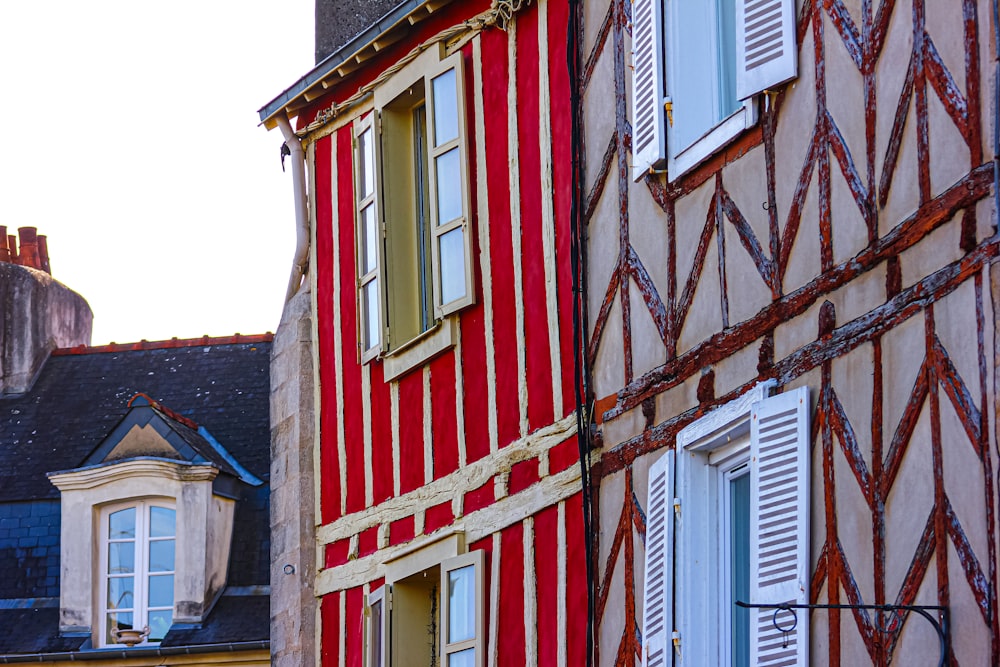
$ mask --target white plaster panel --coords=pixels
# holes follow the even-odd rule
[[[934,304],[934,315],[935,331],[962,381],[968,390],[974,405],[978,408],[982,408],[982,397],[978,354],[975,283],[973,279],[969,279],[960,285],[956,290]],[[985,334],[985,343],[991,340],[990,332],[988,328]],[[984,305],[988,297],[984,295]]]
[[[775,135],[775,191],[779,225],[782,230],[787,222],[792,197],[803,170],[808,153],[810,141],[815,131],[816,122],[815,61],[811,31],[808,32],[799,50],[799,76],[785,88],[785,97],[779,113]]]
[[[767,203],[767,186],[765,152],[763,145],[757,145],[739,159],[726,166],[723,171],[723,181],[725,189],[748,223],[761,246],[768,255],[769,241],[769,214],[763,205]]]
[[[934,92],[932,87],[928,84],[928,112],[931,190],[933,195],[941,194],[965,176],[971,167],[971,154],[966,142],[951,116],[947,112],[943,104]]]
[[[750,255],[745,249],[734,226],[726,219],[724,227],[726,260],[725,264],[726,288],[729,322],[730,326],[746,321],[770,304],[772,300],[771,288],[764,281]],[[761,240],[765,256],[769,255],[767,248],[767,236]]]
[[[962,258],[964,254],[960,248],[961,212],[949,221],[940,226],[915,245],[902,252],[899,257],[902,277],[902,285],[904,289],[945,266]]]
[[[643,430],[645,422],[641,407],[637,407],[625,412],[614,419],[603,423],[602,428],[603,440],[605,449],[611,449],[617,445],[641,434]]]
[[[629,284],[631,313],[631,344],[633,368],[633,376],[638,377],[666,362],[666,354],[664,344],[642,295],[634,281],[630,280]]]
[[[598,558],[599,568],[603,570],[603,564],[607,563],[622,511],[625,492],[625,476],[622,471],[612,476],[602,479],[599,492],[600,496],[599,538]],[[604,572],[599,570],[599,575],[603,576]]]
[[[895,599],[904,582],[908,568],[918,547],[934,502],[933,494],[927,491],[933,488],[932,455],[930,441],[930,424],[928,407],[926,403],[893,485],[885,501],[886,593],[888,599]]]
[[[839,265],[854,257],[868,245],[868,229],[861,211],[836,158],[831,150],[831,204],[832,252],[834,265]],[[863,180],[865,171],[864,154],[855,153],[855,166]]]
[[[671,419],[697,405],[697,388],[700,376],[696,374],[678,385],[656,395],[655,400],[655,410],[657,423]]]
[[[593,335],[593,328],[619,258],[620,234],[617,201],[617,190],[616,175],[613,169],[608,177],[604,193],[587,228],[588,256],[587,261],[588,283],[589,333]]]
[[[801,210],[801,217],[796,235],[789,241],[792,245],[788,258],[788,262],[782,286],[783,292],[787,294],[805,285],[820,273],[821,265],[818,190],[818,169],[814,169],[808,185],[808,189]],[[784,230],[785,223],[781,223]]]
[[[829,656],[829,617],[832,612],[818,610],[811,613],[809,618],[810,628],[810,654],[814,664],[823,664]],[[825,583],[820,589],[817,599],[817,603],[826,603],[828,599],[828,587]]]
[[[625,576],[624,569],[625,553],[619,553],[614,570],[607,585],[609,589],[604,608],[605,612],[601,618],[599,637],[600,647],[617,647],[625,629]],[[609,650],[601,650],[599,667],[616,667],[616,650],[609,648]],[[600,560],[600,577],[604,574],[603,569],[605,560]]]
[[[977,242],[981,242],[994,234],[997,227],[996,214],[993,209],[993,202],[991,198],[985,198],[976,204],[977,222]]]
[[[933,0],[925,3],[925,29],[946,68],[956,83],[959,90],[966,92],[965,60],[965,43],[963,13],[963,0]],[[980,40],[989,40],[988,19],[989,13],[983,11],[979,17]],[[935,95],[932,88],[928,86],[929,97]]]
[[[583,11],[583,18],[584,30],[582,50],[584,60],[589,58],[596,42],[597,36],[608,14],[610,3],[608,0],[596,0],[582,3]],[[610,43],[611,34],[608,41]]]
[[[778,325],[774,331],[774,357],[776,362],[786,357],[805,345],[817,339],[818,329],[818,317],[823,301],[819,300],[803,313]]]
[[[835,391],[855,435],[858,445],[866,466],[870,472],[872,468],[871,426],[874,385],[872,372],[873,364],[872,345],[863,345],[844,356],[835,358],[832,363],[832,380]]]
[[[853,472],[848,463],[837,435],[833,434],[832,442],[834,449],[833,457],[836,493],[835,500],[837,523],[837,535],[843,549],[848,567],[852,573],[863,599],[874,600],[873,542],[872,514]]]
[[[952,621],[950,626],[952,647],[959,665],[990,665],[991,651],[988,627],[982,619],[982,614],[967,581],[964,571],[953,543],[948,541],[949,610]],[[977,553],[981,567],[986,568],[986,552]],[[925,632],[933,639],[934,633],[928,628]],[[938,651],[927,655],[940,655]],[[983,574],[989,575],[986,569]]]
[[[835,305],[837,326],[843,325],[867,313],[884,304],[886,277],[884,262],[824,297]]]
[[[719,256],[715,233],[708,243],[708,250],[687,315],[681,324],[676,353],[681,354],[722,329],[723,325],[721,307],[721,289],[719,271]],[[678,248],[679,255],[682,251]]]
[[[716,396],[721,396],[752,380],[758,376],[757,369],[761,340],[758,339],[717,362],[713,367],[715,378],[714,383]]]
[[[826,92],[827,108],[835,125],[844,139],[848,150],[862,179],[866,180],[866,121],[864,91],[864,81],[860,71],[828,15],[824,12]],[[840,169],[839,164],[831,151],[831,169],[835,179],[839,177]]]
[[[912,613],[903,627],[893,657],[893,665],[911,665],[936,664],[940,653],[938,637],[927,621]],[[924,605],[937,605],[939,601],[937,595],[936,557],[931,558],[926,575],[919,588],[913,604]],[[953,618],[960,618],[952,606],[951,613]],[[960,663],[961,664],[988,664],[988,662],[978,663]],[[952,638],[953,646],[955,641],[953,633]],[[956,624],[952,623],[952,632]],[[893,596],[887,593],[891,600]]]
[[[620,297],[616,296],[610,310],[608,320],[599,344],[593,367],[595,396],[604,397],[615,393],[624,386],[624,362],[622,321],[623,320]],[[592,317],[597,315],[592,310]]]
[[[840,611],[840,638],[839,649],[841,665],[847,665],[858,666],[871,664],[871,658],[866,649],[856,622],[851,612],[847,611]],[[846,593],[841,586],[840,602],[845,604],[849,601]]]
[[[666,306],[668,296],[667,291],[668,273],[666,260],[668,252],[667,215],[651,195],[644,181],[634,183],[629,179],[629,234],[631,246],[638,256],[651,279],[662,301]]]
[[[695,253],[710,210],[710,205],[715,189],[714,179],[710,179],[692,192],[676,201],[675,206],[676,260],[678,299],[683,289],[692,268]]]
[[[882,339],[883,369],[883,449],[888,447],[901,419],[914,387],[925,353],[924,322],[921,314],[910,318],[887,333]]]
[[[986,514],[986,488],[983,467],[974,450],[951,403],[942,390],[939,394],[940,398],[941,434],[943,461],[943,471],[945,491],[965,534],[981,563],[987,563],[987,550],[990,527]]]
[[[606,150],[616,131],[616,123],[613,92],[615,88],[613,61],[613,49],[605,47],[597,61],[588,86],[583,94],[583,125],[585,133],[585,153],[584,172],[585,194],[590,192],[597,177]],[[618,173],[613,164],[611,173]]]

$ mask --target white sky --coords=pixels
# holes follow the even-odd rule
[[[294,250],[294,218],[290,169],[283,174],[279,165],[280,132],[257,127],[257,110],[313,66],[313,0],[175,0],[167,3],[144,0],[0,0],[0,222],[13,234],[19,226],[34,226],[47,237],[53,276],[88,300],[95,314],[93,344],[274,331],[279,320]]]

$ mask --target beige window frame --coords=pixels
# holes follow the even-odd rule
[[[357,292],[358,296],[358,344],[362,361],[367,361],[375,357],[383,351],[386,338],[384,330],[385,321],[383,301],[384,297],[384,229],[382,218],[377,158],[378,148],[376,114],[370,113],[355,122],[354,133],[355,192]],[[368,301],[373,298],[375,302],[373,307]],[[378,321],[372,321],[373,312]]]
[[[446,57],[442,48],[431,47],[374,90],[374,111],[355,123],[355,159],[359,342],[362,361],[403,350],[436,328],[444,318],[474,302],[468,156],[463,57],[460,51]],[[371,127],[376,138],[374,156],[376,188],[370,199],[361,187],[361,135]],[[372,268],[364,244],[367,223],[362,211],[373,205],[381,235],[376,265]],[[372,322],[374,310],[366,307],[364,290],[376,283],[380,298],[378,327]],[[377,346],[367,333],[377,330],[382,334]]]

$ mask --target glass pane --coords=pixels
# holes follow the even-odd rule
[[[377,266],[377,245],[378,239],[375,215],[375,204],[370,204],[361,211],[363,236],[362,241],[362,275],[366,274],[374,270]]]
[[[109,517],[109,531],[108,535],[109,539],[135,539],[135,508],[129,508],[112,513]]]
[[[108,574],[124,574],[134,572],[134,562],[135,542],[121,542],[108,544]]]
[[[439,239],[439,251],[441,282],[441,300],[442,306],[466,295],[464,228],[459,227],[442,235]]]
[[[456,69],[450,69],[432,80],[434,100],[434,107],[435,147],[439,146],[458,137],[458,105],[456,79]]]
[[[471,565],[449,572],[449,599],[448,644],[475,638],[476,611],[475,606],[475,568]]]
[[[149,576],[149,584],[148,603],[149,607],[164,607],[173,605],[174,581],[174,575]]]
[[[116,577],[108,579],[108,592],[107,605],[108,609],[132,609],[134,606],[134,579],[131,577]]]
[[[133,629],[133,613],[113,613],[109,615],[105,643],[112,644],[117,643],[117,639],[113,635],[114,630]]]
[[[162,640],[172,624],[172,610],[162,610],[158,611],[153,611],[149,612],[148,625],[150,629],[148,640],[153,642]]]
[[[175,536],[175,510],[161,507],[151,507],[150,512],[150,537],[171,537]]]
[[[474,667],[475,663],[475,649],[471,648],[459,652],[453,653],[448,656],[448,667]]]
[[[718,27],[718,68],[719,78],[718,83],[720,108],[719,113],[719,120],[727,117],[739,109],[740,103],[736,96],[736,52],[735,3],[730,0],[716,0],[716,11]]]
[[[675,2],[667,20],[674,19],[668,29],[668,37],[671,43],[667,57],[674,56],[675,66],[671,67],[668,76],[668,83],[673,101],[673,123],[668,129],[668,145],[672,145],[671,153],[675,154],[688,147],[714,126],[719,121],[715,91],[718,74],[715,67],[716,56],[713,41],[707,37],[717,30],[711,15],[711,4],[707,2]]]
[[[364,349],[368,350],[378,345],[380,338],[380,324],[378,300],[378,279],[369,282],[362,288],[364,301],[363,308],[366,315],[366,328],[364,332]]]
[[[382,650],[382,604],[381,601],[371,604],[371,624],[372,658],[372,663],[373,667],[383,667]]]
[[[455,148],[435,158],[437,186],[437,225],[443,225],[462,216],[462,184],[460,176],[459,148]]]
[[[750,515],[750,474],[744,474],[730,480],[731,554],[730,552],[732,601],[748,601],[750,590],[750,541],[749,537]],[[749,610],[733,604],[731,620],[732,661],[733,667],[748,667],[750,639],[749,630]]]
[[[362,191],[358,199],[364,199],[370,196],[374,191],[374,147],[372,139],[372,130],[368,127],[359,137],[359,160],[360,186]]]
[[[175,541],[171,539],[169,540],[161,540],[151,541],[149,547],[149,572],[159,572],[174,571],[175,567]]]

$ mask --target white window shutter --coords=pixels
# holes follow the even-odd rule
[[[646,519],[643,621],[643,667],[669,667],[672,663],[673,556],[674,534],[673,500],[674,488],[674,451],[669,451],[651,466],[649,473]]]
[[[737,97],[743,100],[797,76],[795,0],[736,0],[737,78]]]
[[[663,52],[663,0],[634,0],[633,8],[632,37],[633,52],[632,57],[633,70],[632,85],[633,179],[639,181],[650,169],[662,167],[666,154],[666,135],[664,102],[665,90]]]
[[[751,535],[750,542],[751,602],[757,604],[785,603],[807,604],[809,591],[809,498],[810,476],[809,411],[808,386],[764,400],[753,405],[751,425]],[[796,610],[797,626],[786,635],[773,626],[774,611],[770,609],[752,609],[750,618],[751,665],[787,665],[808,666],[808,610]],[[777,616],[782,626],[791,626],[792,616],[784,611]]]

